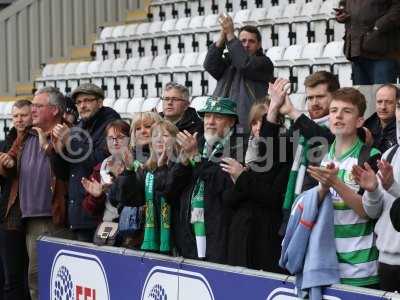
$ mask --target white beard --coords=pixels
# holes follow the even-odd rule
[[[206,141],[209,146],[212,146],[218,141],[222,139],[216,134],[206,133],[205,131],[204,136],[204,137]]]

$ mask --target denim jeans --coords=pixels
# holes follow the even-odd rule
[[[352,59],[353,85],[368,85],[377,84],[396,83],[397,75],[398,77],[399,68],[398,64],[396,60],[388,59],[373,59],[362,57],[357,57]]]

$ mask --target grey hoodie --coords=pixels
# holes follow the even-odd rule
[[[400,265],[400,233],[395,230],[390,220],[390,209],[394,200],[400,196],[400,147],[399,147],[393,157],[391,163],[393,167],[394,177],[394,182],[387,192],[380,183],[377,189],[373,192],[365,192],[363,196],[363,206],[367,214],[371,218],[378,218],[375,228],[375,232],[377,236],[376,244],[379,251],[379,262],[391,265]],[[383,154],[382,159],[386,159],[390,152],[395,145]],[[397,139],[399,144],[400,133],[399,135],[400,127],[397,123]]]

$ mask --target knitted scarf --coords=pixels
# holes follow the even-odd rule
[[[141,248],[143,250],[147,250],[165,252],[170,252],[170,227],[171,219],[170,206],[162,196],[160,202],[160,213],[158,217],[156,214],[154,204],[154,174],[150,172],[146,173],[145,186],[146,213],[145,222],[145,226],[144,239]],[[159,218],[159,228],[156,228],[155,218]]]
[[[196,239],[197,252],[198,258],[206,258],[206,234],[204,216],[204,196],[205,184],[204,180],[199,178],[196,182],[191,198],[191,221]],[[223,150],[224,146],[230,138],[232,134],[231,130],[222,140],[217,142],[211,147],[206,142],[203,149],[202,157],[209,161],[218,153]],[[209,153],[209,149],[212,149],[211,153]]]
[[[291,210],[294,201],[298,195],[302,192],[302,188],[306,172],[308,165],[307,154],[309,149],[309,145],[307,139],[300,135],[299,142],[298,147],[297,147],[293,163],[291,169],[288,181],[283,207],[284,210]],[[328,127],[329,117],[330,116],[326,116],[319,119],[315,119],[314,122],[321,126],[325,126]]]

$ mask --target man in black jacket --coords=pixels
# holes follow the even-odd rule
[[[76,126],[70,129],[62,125],[58,125],[54,132],[56,136],[62,142],[58,150],[69,163],[70,168],[69,181],[69,189],[68,214],[70,227],[73,231],[77,240],[91,242],[98,222],[96,218],[86,213],[82,207],[82,202],[85,196],[85,190],[81,183],[82,177],[86,178],[91,174],[94,167],[108,156],[104,129],[112,121],[120,118],[119,114],[111,108],[103,106],[104,95],[103,90],[94,84],[89,83],[81,85],[74,90],[71,96],[75,103],[79,112],[80,120]]]
[[[172,82],[166,84],[163,95],[161,99],[163,102],[163,111],[160,115],[167,120],[175,124],[180,131],[186,130],[192,134],[196,132],[201,133],[203,129],[203,124],[195,109],[189,107],[190,103],[189,98],[189,90],[184,86],[178,83]]]
[[[211,91],[215,97],[228,97],[237,103],[238,114],[239,118],[239,133],[248,132],[248,115],[252,104],[265,96],[267,91],[267,83],[271,81],[273,77],[273,65],[271,61],[263,52],[261,45],[261,35],[259,31],[256,27],[248,25],[241,28],[238,37],[235,36],[233,22],[230,16],[221,16],[220,21],[221,27],[220,38],[210,46],[204,62],[204,68],[208,72],[218,81],[215,91]],[[224,52],[225,46],[229,52],[225,55]]]
[[[400,98],[400,91],[394,84],[384,84],[376,92],[376,112],[365,121],[364,126],[369,129],[372,134],[374,140],[373,147],[379,149],[383,153],[397,143],[396,130],[396,122],[395,117],[396,103]]]
[[[228,174],[222,170],[220,165],[222,157],[231,157],[243,161],[244,153],[243,139],[237,139],[234,130],[234,126],[237,121],[236,103],[227,97],[217,100],[210,98],[207,102],[206,108],[200,112],[204,117],[204,139],[196,140],[196,136],[187,132],[179,133],[177,137],[178,143],[182,146],[184,158],[176,171],[177,176],[171,176],[174,182],[169,186],[185,186],[179,198],[175,199],[166,193],[165,197],[175,204],[176,210],[173,217],[175,242],[179,254],[187,258],[200,259],[218,263],[227,263],[227,242],[231,213],[229,209],[224,206],[223,199],[223,194],[233,187],[233,182]]]

